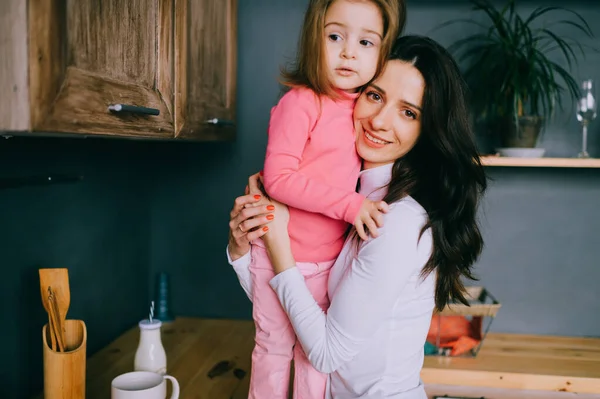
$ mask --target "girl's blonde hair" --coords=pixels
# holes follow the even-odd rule
[[[324,51],[324,34],[325,16],[328,9],[336,0],[311,0],[305,16],[295,62],[290,67],[282,69],[281,83],[288,87],[307,87],[317,94],[336,97],[336,93],[326,73],[322,73],[326,70]],[[371,2],[379,8],[383,17],[383,24],[384,28],[377,68],[375,76],[379,74],[383,68],[396,38],[401,34],[404,28],[406,19],[406,5],[404,0],[365,0]]]

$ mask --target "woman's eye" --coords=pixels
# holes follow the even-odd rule
[[[372,91],[368,91],[370,92],[367,92],[367,98],[368,98],[374,101],[381,101],[381,96],[377,93]]]
[[[370,47],[374,45],[371,41],[367,40],[360,40],[360,42],[359,42],[362,46],[369,47]]]
[[[336,34],[332,34],[328,35],[328,38],[333,41],[337,41],[341,39],[340,35]]]
[[[416,119],[417,117],[415,113],[413,111],[409,110],[405,110],[404,112],[406,116],[412,119]]]

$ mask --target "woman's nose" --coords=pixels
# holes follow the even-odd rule
[[[383,107],[379,109],[371,117],[370,124],[374,130],[388,130],[391,123],[391,115],[390,111],[387,107]]]

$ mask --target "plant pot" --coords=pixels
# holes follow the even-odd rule
[[[512,118],[502,118],[497,125],[499,135],[501,139],[502,146],[508,148],[531,148],[535,147],[543,124],[543,119],[538,116],[524,116],[519,118],[517,125]]]

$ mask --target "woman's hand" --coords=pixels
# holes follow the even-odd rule
[[[267,225],[273,220],[273,213],[275,206],[268,201],[264,195],[249,191],[252,193],[236,198],[233,208],[230,214],[229,230],[229,253],[231,260],[235,261],[250,251],[250,242],[265,235],[269,228]]]
[[[286,205],[268,197],[267,193],[264,190],[261,179],[260,174],[255,174],[250,176],[248,182],[247,191],[252,194],[260,194],[265,196],[270,205],[272,205],[271,211],[274,211],[274,216],[269,219],[272,221],[267,230],[270,233],[264,235],[263,240],[267,245],[275,239],[280,238],[289,237],[287,229],[289,218],[289,211]]]
[[[271,218],[271,222],[267,230],[262,238],[266,246],[268,254],[274,270],[276,274],[295,266],[295,261],[292,254],[288,230],[289,215],[289,211],[286,205],[269,198],[270,204],[273,208],[273,214]],[[263,189],[259,175],[254,175],[249,178],[248,187],[250,193],[260,192]]]
[[[269,226],[268,231],[263,238],[267,248],[273,245],[277,245],[281,242],[288,242],[289,240],[288,226],[289,220],[289,211],[286,205],[272,199],[269,201],[273,207],[273,217]]]
[[[268,232],[263,236],[263,240],[266,246],[269,257],[275,274],[278,274],[297,265],[292,253],[290,240],[288,231],[289,211],[286,205],[273,200],[271,200],[274,207],[274,218],[272,222],[269,226]]]

